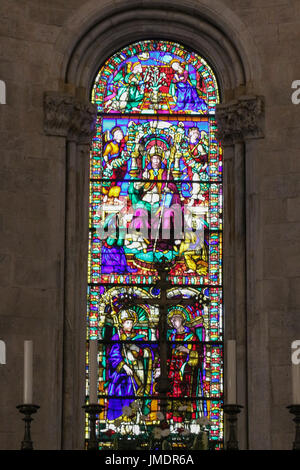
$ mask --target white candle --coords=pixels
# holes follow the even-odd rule
[[[32,404],[33,377],[33,340],[25,340],[24,343],[24,393],[23,400],[24,404]]]
[[[97,399],[98,377],[98,343],[97,339],[93,340],[90,339],[89,344],[89,403],[92,404],[97,404],[98,400]]]
[[[292,395],[293,403],[291,404],[295,404],[300,405],[300,364],[292,364]]]
[[[236,404],[236,340],[228,340],[227,343],[227,404]]]

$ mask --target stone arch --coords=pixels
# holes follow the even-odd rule
[[[183,4],[178,0],[161,1],[157,0],[139,2],[132,0],[125,3],[121,0],[112,3],[107,1],[98,2],[90,0],[68,19],[63,32],[57,40],[51,69],[59,82],[75,87],[90,89],[97,68],[114,52],[132,42],[155,37],[165,39],[169,38],[195,50],[206,59],[216,71],[223,97],[235,97],[231,90],[238,89],[244,94],[246,86],[248,93],[252,92],[255,82],[259,82],[260,70],[257,51],[252,39],[241,20],[218,0],[188,0]]]
[[[90,90],[97,71],[107,58],[127,44],[154,37],[176,41],[202,55],[213,69],[219,83],[222,104],[218,106],[217,115],[220,138],[224,146],[225,199],[224,268],[224,280],[226,327],[225,338],[236,338],[238,345],[238,399],[245,408],[243,415],[239,422],[242,447],[247,448],[248,432],[247,414],[248,408],[247,363],[247,298],[251,298],[252,292],[247,292],[247,285],[253,286],[253,282],[247,284],[247,275],[251,275],[251,261],[246,264],[247,248],[251,253],[251,247],[247,241],[247,210],[246,192],[251,193],[251,180],[246,175],[245,164],[248,140],[263,137],[263,125],[264,109],[262,97],[258,96],[261,71],[257,50],[244,24],[220,0],[186,0],[183,4],[181,0],[108,1],[89,0],[69,18],[55,44],[49,76],[50,90],[45,93],[44,106],[44,128],[46,135],[63,138],[66,142],[66,204],[64,288],[63,335],[63,347],[62,449],[83,448],[84,412],[80,409],[84,402],[85,321],[86,291],[87,231],[89,143],[94,130],[96,107],[89,102]],[[255,152],[255,145],[251,143],[249,152]],[[251,173],[251,161],[246,169]],[[81,228],[74,234],[74,226]]]

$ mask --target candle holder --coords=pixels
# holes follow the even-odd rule
[[[83,405],[83,409],[85,409],[85,412],[89,414],[90,434],[90,438],[89,436],[87,450],[98,450],[98,440],[96,436],[96,415],[100,413],[103,409],[103,405],[93,404]]]
[[[40,408],[38,405],[30,404],[21,404],[16,407],[19,411],[20,413],[24,414],[24,416],[23,420],[25,423],[25,429],[24,438],[22,442],[21,443],[21,450],[34,450],[33,447],[33,442],[31,439],[31,422],[34,419],[30,416],[38,411],[37,410]]]
[[[300,404],[294,404],[296,405],[291,405],[286,408],[290,410],[289,411],[290,413],[295,415],[295,418],[292,420],[294,421],[296,425],[296,429],[295,438],[293,445],[293,450],[300,450]]]
[[[224,413],[228,416],[227,417],[229,424],[229,438],[227,442],[226,449],[227,450],[239,450],[238,446],[237,433],[237,416],[241,411],[243,407],[244,406],[233,404],[227,404],[223,406]]]

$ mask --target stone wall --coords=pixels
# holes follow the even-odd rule
[[[64,336],[67,327],[64,313],[65,305],[66,271],[65,258],[67,161],[65,140],[62,136],[50,137],[44,134],[43,94],[48,91],[66,90],[58,58],[64,59],[62,43],[69,44],[70,54],[78,39],[73,32],[87,24],[93,11],[105,12],[110,4],[117,8],[124,1],[44,0],[2,0],[0,4],[0,79],[6,82],[6,105],[0,105],[0,146],[1,150],[0,177],[0,296],[0,339],[6,341],[7,363],[0,366],[0,449],[17,449],[23,434],[23,423],[15,407],[22,402],[23,343],[26,338],[34,340],[34,400],[41,407],[33,423],[33,438],[37,449],[81,448],[84,431],[79,432],[66,442],[62,430],[65,420],[62,407]],[[210,4],[224,10],[224,22],[237,18],[242,26],[237,33],[250,35],[258,55],[250,59],[260,64],[260,74],[247,86],[265,98],[265,139],[246,143],[246,164],[247,303],[244,342],[240,348],[246,351],[247,370],[243,384],[248,402],[247,432],[243,438],[243,447],[254,449],[287,449],[291,447],[294,428],[286,406],[291,404],[290,344],[300,337],[300,107],[291,103],[291,82],[300,78],[299,40],[300,36],[300,4],[298,0],[212,0]],[[154,1],[153,5],[170,5],[170,19],[175,11],[171,1]],[[200,11],[206,1],[194,0],[195,11]],[[70,353],[79,356],[75,343]],[[84,374],[84,357],[78,367]],[[224,90],[224,97],[230,97],[231,90]],[[79,177],[80,165],[75,171],[75,177]],[[180,4],[191,7],[191,0]],[[82,390],[77,403],[85,394]],[[112,36],[115,25],[111,22]],[[172,27],[169,32],[172,41]]]

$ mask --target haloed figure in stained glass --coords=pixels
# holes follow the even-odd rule
[[[110,98],[113,99],[113,108],[118,111],[122,111],[129,112],[138,110],[140,104],[143,100],[144,96],[144,83],[142,73],[143,72],[141,64],[138,62],[127,62],[114,76],[113,82],[114,84],[114,89],[118,88],[118,90],[113,93]],[[109,105],[110,101],[106,104]]]
[[[191,398],[196,396],[200,385],[200,375],[201,362],[200,345],[199,340],[195,333],[186,325],[186,318],[184,312],[176,308],[168,314],[168,321],[171,328],[168,332],[167,338],[171,343],[171,356],[168,362],[168,377],[171,382],[172,391],[171,396],[175,398],[182,398],[187,397]],[[192,418],[197,418],[195,406],[190,403]],[[182,417],[174,418],[170,412],[167,418],[173,417],[175,421],[183,421]]]
[[[176,96],[176,105],[174,108],[175,111],[184,111],[188,109],[194,109],[200,110],[203,112],[207,111],[207,105],[203,98],[199,96],[197,91],[196,84],[193,84],[189,76],[186,64],[182,63],[179,60],[175,59],[170,62],[172,68],[175,73],[172,82],[170,86],[170,94]]]
[[[139,109],[139,106],[142,101],[144,97],[144,83],[142,75],[142,67],[140,62],[135,62],[137,63],[132,64],[132,71],[128,73],[125,79],[126,83],[128,83],[128,98],[126,107],[126,111],[130,112],[131,111],[135,111]]]
[[[209,145],[207,134],[204,130],[200,131],[199,127],[191,127],[188,131],[188,136],[189,142],[188,149],[189,157],[188,161],[189,165],[189,168],[194,169],[195,173],[197,168],[201,174],[207,169]],[[189,173],[189,176],[192,176],[192,173]]]
[[[112,336],[112,342],[116,342],[110,348],[107,359],[108,365],[108,398],[109,396],[107,419],[113,420],[119,417],[123,414],[123,406],[129,406],[138,396],[152,395],[152,368],[154,357],[154,353],[146,342],[147,336],[145,331],[133,328],[137,322],[137,316],[134,310],[121,310],[118,317],[119,331]]]
[[[142,175],[143,179],[141,182],[136,182],[131,184],[129,190],[129,195],[133,206],[135,210],[135,218],[133,225],[135,229],[142,229],[148,231],[148,241],[147,246],[141,246],[135,245],[137,249],[142,249],[150,251],[157,250],[165,252],[172,250],[174,241],[169,238],[165,238],[160,235],[162,230],[170,230],[174,217],[174,211],[181,209],[181,201],[179,192],[176,185],[172,179],[171,172],[163,163],[165,146],[158,146],[156,138],[148,144],[148,153],[147,155],[149,163]]]
[[[177,188],[175,184],[172,180],[171,174],[162,162],[164,154],[162,148],[153,145],[149,152],[150,162],[147,168],[143,174],[143,179],[149,179],[150,181],[144,184],[142,200],[147,202],[158,209],[164,198],[164,206],[169,207],[175,204],[180,204],[180,196]]]

